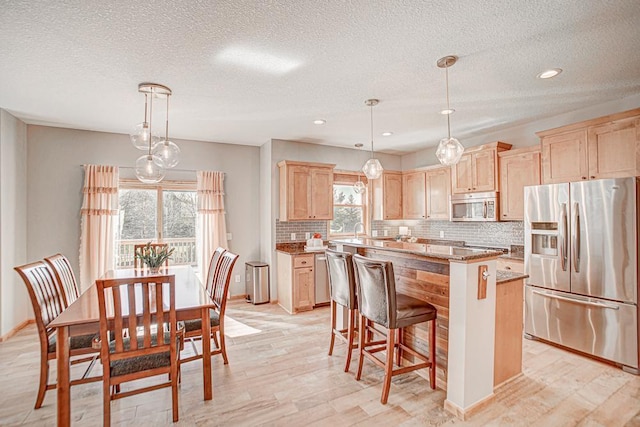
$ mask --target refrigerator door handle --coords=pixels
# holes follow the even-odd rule
[[[608,309],[619,310],[618,306],[611,305],[598,302],[588,301],[562,296],[545,292],[538,291],[536,290],[532,290],[533,293],[541,296],[560,300],[579,304]]]
[[[566,203],[562,203],[561,208],[561,217],[560,221],[562,229],[561,232],[561,244],[560,251],[561,267],[563,271],[567,271],[567,263],[568,259],[567,254],[567,213],[566,209],[567,207]]]
[[[579,274],[580,252],[580,224],[579,205],[576,201],[573,208],[573,235],[572,242],[573,240],[572,255],[573,267],[575,272]]]

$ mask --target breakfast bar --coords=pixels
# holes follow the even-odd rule
[[[337,249],[381,260],[391,261],[393,265],[397,291],[428,302],[438,309],[436,340],[437,386],[447,391],[445,408],[463,419],[492,398],[494,387],[494,370],[502,382],[505,377],[518,375],[521,370],[510,367],[510,372],[500,372],[502,365],[495,366],[496,318],[522,318],[522,305],[500,305],[498,314],[496,304],[496,284],[522,281],[522,274],[502,272],[498,281],[495,261],[503,252],[440,244],[414,243],[397,241],[361,238],[333,240]],[[408,328],[404,338],[408,344],[426,352],[428,344],[428,333],[425,323]],[[521,333],[515,337],[521,343]]]

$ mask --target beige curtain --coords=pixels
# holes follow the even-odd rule
[[[215,249],[220,246],[228,250],[225,218],[224,201],[224,185],[223,187],[224,176],[224,172],[202,171],[197,171],[197,196],[198,212],[196,238],[196,242],[197,260],[201,277],[204,280],[209,263]]]
[[[117,229],[118,213],[118,191],[119,171],[117,166],[84,165],[85,177],[83,191],[84,198],[81,213],[80,271],[80,286],[83,291],[89,287],[107,271],[115,268],[115,241]]]

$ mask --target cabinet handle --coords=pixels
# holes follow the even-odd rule
[[[506,266],[505,269],[506,270],[511,270],[511,267],[510,266]]]
[[[306,264],[307,262],[306,261],[302,261],[301,264]]]
[[[468,188],[468,191],[472,190],[470,189],[472,188]]]
[[[580,177],[584,180],[585,180],[588,178],[585,176]]]
[[[593,179],[597,178],[594,176],[589,177],[592,179]]]

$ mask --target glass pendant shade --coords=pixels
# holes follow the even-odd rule
[[[173,142],[169,140],[165,139],[155,145],[153,149],[152,154],[161,158],[166,168],[173,168],[179,163],[180,159],[180,148]]]
[[[356,194],[363,194],[365,191],[365,184],[361,181],[359,180],[354,184],[353,189]]]
[[[383,169],[381,164],[378,159],[372,158],[365,163],[362,169],[365,175],[369,179],[378,179],[382,175]]]
[[[436,156],[441,164],[449,166],[458,163],[464,151],[464,147],[462,145],[457,139],[452,137],[444,138],[439,142],[436,152]]]
[[[136,162],[135,169],[136,175],[139,180],[144,183],[159,183],[164,177],[166,172],[163,160],[158,156],[146,154],[139,157]]]
[[[130,136],[131,141],[134,146],[138,149],[143,150],[148,150],[150,135],[151,137],[149,124],[146,121],[135,126]]]

